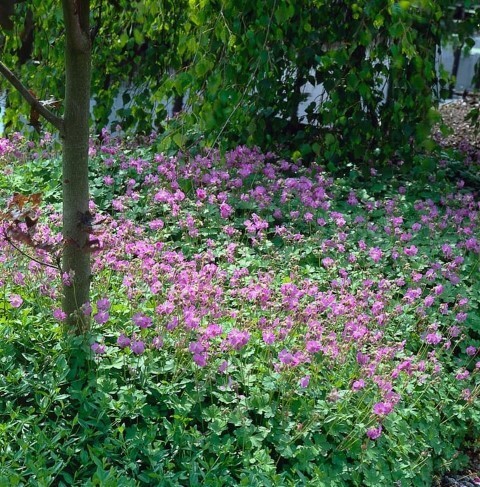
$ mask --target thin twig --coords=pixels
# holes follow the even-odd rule
[[[22,250],[12,242],[12,241],[4,231],[4,237],[7,242],[16,250],[24,256],[33,261],[41,265],[42,265],[53,268],[57,270],[61,273],[62,271],[61,267],[45,262],[39,260],[31,256]]]
[[[64,133],[64,123],[63,118],[56,115],[47,108],[35,97],[29,91],[10,69],[8,69],[0,60],[0,72],[15,88],[31,107],[55,127],[59,132],[62,137]]]

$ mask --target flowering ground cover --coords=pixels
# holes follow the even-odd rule
[[[475,448],[480,428],[479,390],[480,284],[478,277],[480,204],[476,191],[448,178],[450,160],[424,156],[418,173],[403,171],[401,166],[367,176],[353,167],[346,175],[331,175],[318,165],[296,162],[241,146],[225,155],[215,151],[193,155],[156,153],[154,137],[134,145],[105,133],[91,147],[92,191],[89,252],[93,255],[92,300],[82,308],[92,319],[92,332],[80,339],[65,335],[59,293],[61,280],[70,281],[57,267],[61,250],[59,158],[47,137],[36,147],[19,138],[0,141],[2,172],[0,186],[5,208],[0,231],[1,288],[0,307],[0,481],[9,485],[107,485],[388,486],[431,486],[436,475],[465,466],[467,448]],[[84,340],[89,367],[81,381],[75,372],[80,340]],[[454,162],[473,172],[477,162],[469,158]]]

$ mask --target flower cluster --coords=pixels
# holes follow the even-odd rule
[[[271,371],[292,378],[302,394],[321,383],[331,398],[367,407],[370,415],[365,434],[374,441],[386,430],[388,418],[406,401],[405,390],[424,387],[450,373],[443,364],[461,360],[453,375],[458,383],[476,379],[475,361],[480,344],[469,339],[472,286],[469,266],[478,265],[480,249],[477,239],[480,207],[473,194],[456,190],[436,200],[420,199],[408,204],[408,188],[388,198],[375,200],[366,193],[348,191],[315,164],[308,168],[242,146],[222,156],[217,151],[194,157],[157,155],[130,158],[106,138],[102,147],[91,147],[103,164],[101,177],[107,188],[123,188],[102,206],[102,201],[92,202],[92,211],[104,219],[100,251],[93,255],[94,291],[99,295],[83,308],[86,315],[92,314],[98,339],[91,348],[99,358],[119,353],[135,356],[172,351],[183,364],[187,359],[196,367],[225,372],[231,356],[248,357],[249,349],[263,357]],[[8,267],[9,285],[2,280],[9,305],[14,309],[32,305],[24,293],[27,272],[36,281],[41,294],[51,300],[54,318],[62,322],[66,317],[58,311],[58,277],[51,268],[18,259]],[[38,229],[47,241],[58,242],[58,214],[51,210],[50,221]],[[0,261],[7,262],[13,251],[7,241],[0,240]],[[54,259],[39,251],[47,263]]]

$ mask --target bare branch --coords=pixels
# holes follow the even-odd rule
[[[62,137],[64,133],[64,125],[63,118],[56,115],[49,110],[35,97],[29,91],[15,75],[12,71],[10,71],[0,60],[0,73],[9,81],[32,108],[36,111],[55,127],[59,132]]]
[[[41,261],[32,256],[25,252],[20,248],[16,245],[13,242],[4,231],[4,237],[7,242],[16,250],[21,254],[31,260],[41,265],[55,269],[61,273],[62,271],[61,267],[57,262],[57,265],[54,265],[47,262]]]

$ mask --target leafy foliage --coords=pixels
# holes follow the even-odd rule
[[[169,127],[165,146],[184,149],[198,143],[210,147],[220,143],[228,148],[244,142],[270,149],[279,142],[299,150],[298,156],[309,159],[321,156],[335,166],[354,159],[377,164],[398,156],[412,162],[415,149],[432,148],[429,140],[430,126],[438,120],[434,107],[449,82],[443,70],[438,76],[435,67],[436,49],[447,35],[457,30],[462,40],[468,41],[472,23],[467,21],[454,29],[450,20],[454,11],[447,0],[385,2],[380,0],[312,1],[307,4],[292,0],[250,0],[241,2],[209,0],[199,2],[141,1],[126,4],[120,0],[115,2],[92,2],[94,49],[93,91],[95,104],[93,110],[96,128],[119,123],[124,127],[148,134],[153,127],[160,132]],[[2,57],[18,68],[40,99],[62,98],[62,32],[58,7],[55,3],[33,1],[18,4],[18,26],[33,29],[35,37],[28,50],[18,28],[4,36]],[[306,86],[323,86],[323,94],[317,99],[307,99]],[[183,114],[170,121],[167,116],[167,107],[178,102]],[[7,110],[7,122],[16,128],[21,111]],[[9,93],[10,107],[18,107],[17,94]],[[308,101],[305,115],[300,115],[299,106],[302,101]],[[115,101],[122,107],[111,114]]]
[[[317,165],[307,167],[241,146],[224,154],[157,154],[153,137],[141,145],[103,132],[101,140],[91,145],[93,180],[92,222],[102,246],[93,255],[94,282],[91,309],[83,309],[95,322],[91,335],[79,339],[65,336],[59,304],[59,283],[70,278],[18,254],[3,237],[7,221],[1,224],[0,256],[3,268],[0,302],[0,424],[0,482],[15,485],[273,485],[431,485],[434,475],[466,465],[465,445],[475,445],[479,422],[479,284],[475,278],[479,259],[477,194],[448,177],[450,165],[463,163],[446,152],[431,178],[414,177],[402,167],[391,167],[367,180],[358,167],[351,166],[347,176],[333,178]],[[50,191],[31,238],[59,243],[59,193],[51,184],[58,165],[46,139],[38,150],[17,136],[16,141],[2,140],[0,189],[6,203],[13,190],[30,194],[46,188]],[[52,263],[56,257],[39,248],[34,257]],[[437,163],[432,158],[417,161],[416,167]],[[468,170],[475,171],[477,159],[468,159]]]

